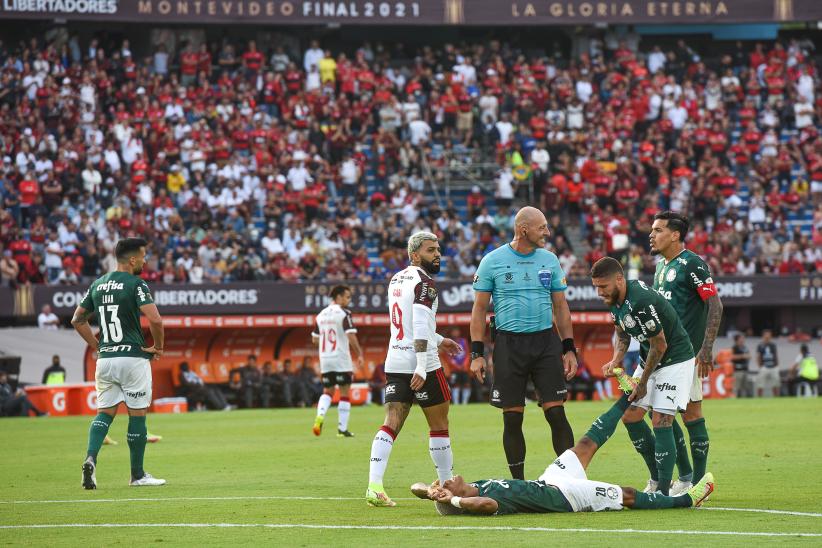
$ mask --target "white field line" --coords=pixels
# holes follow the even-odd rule
[[[231,501],[254,500],[291,500],[295,501],[299,500],[312,501],[359,501],[364,500],[364,497],[331,497],[309,496],[230,496],[226,497],[167,497],[145,498],[99,499],[44,500],[0,500],[0,504],[64,504],[87,503],[109,503],[132,502],[151,502],[174,501]],[[416,497],[398,498],[394,497],[393,500],[420,500]]]
[[[0,505],[33,504],[68,504],[101,503],[155,502],[196,501],[240,501],[247,500],[324,501],[361,501],[364,497],[331,497],[309,496],[228,496],[226,497],[164,497],[142,498],[100,499],[37,500],[0,500]],[[822,513],[766,509],[744,508],[710,507],[703,507],[698,510],[761,513],[808,517],[822,517]],[[420,500],[415,497],[399,498],[394,497],[393,500],[408,501]]]
[[[129,524],[107,523],[100,524],[78,523],[62,524],[0,525],[0,530],[60,529],[81,528],[231,528],[303,529],[336,530],[360,530],[437,531],[505,531],[571,533],[601,533],[687,535],[737,536],[760,537],[822,537],[822,533],[800,533],[721,531],[665,530],[617,529],[593,528],[559,528],[537,527],[487,526],[401,526],[381,525],[377,526],[361,525],[328,525],[284,523],[280,524],[254,523],[159,523]]]
[[[762,513],[810,517],[822,517],[822,513],[805,512],[795,511],[789,511],[766,509],[739,508],[717,507],[703,507],[699,510],[719,511],[742,512]]]

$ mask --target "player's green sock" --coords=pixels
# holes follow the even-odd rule
[[[690,422],[686,422],[685,425],[689,433],[691,450],[691,455],[693,459],[693,477],[692,482],[695,484],[702,479],[705,473],[706,469],[709,446],[709,438],[704,417]]]
[[[610,437],[614,432],[622,416],[629,405],[627,393],[625,394],[605,413],[598,417],[591,426],[585,436],[589,438],[601,447]]]
[[[664,495],[668,495],[673,474],[673,470],[676,462],[675,445],[674,437],[672,427],[654,427],[654,436],[656,441],[654,450],[655,460],[658,471],[658,489]]]
[[[626,423],[625,425],[631,440],[636,450],[642,457],[645,461],[652,480],[657,481],[658,477],[657,466],[654,457],[654,450],[656,442],[653,433],[644,419],[634,423]]]
[[[96,417],[92,421],[89,430],[89,436],[87,452],[87,456],[91,457],[96,462],[98,454],[110,427],[114,419],[114,417],[105,413],[98,413]]]
[[[665,509],[683,507],[688,507],[692,506],[692,501],[690,496],[686,494],[675,497],[668,496],[657,493],[652,493],[648,494],[637,490],[635,494],[635,502],[631,509]]]
[[[692,479],[693,470],[691,466],[688,450],[685,440],[685,435],[677,420],[675,419],[672,425],[673,433],[675,440],[676,450],[677,454],[676,463],[679,479],[683,481],[688,481]]]
[[[130,452],[131,470],[132,479],[141,479],[145,474],[143,468],[143,464],[145,449],[147,441],[147,437],[146,416],[130,416],[128,426],[127,439]]]

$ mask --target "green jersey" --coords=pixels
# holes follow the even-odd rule
[[[98,354],[99,358],[120,357],[141,357],[150,359],[152,355],[142,351],[142,347],[146,346],[140,322],[140,306],[154,303],[148,287],[142,278],[123,272],[111,272],[93,282],[81,301],[80,306],[89,311],[96,311],[100,328]]]
[[[639,280],[626,281],[626,293],[625,300],[621,305],[611,307],[611,312],[614,323],[640,343],[640,358],[645,362],[650,346],[649,339],[664,331],[667,349],[656,369],[673,364],[681,363],[694,358],[692,345],[673,307],[658,293]]]
[[[541,481],[511,480],[503,480],[489,479],[472,482],[479,490],[478,496],[490,498],[496,501],[498,505],[497,515],[522,513],[573,512],[569,503],[557,487],[545,483]]]
[[[707,299],[717,293],[708,265],[697,254],[685,249],[670,261],[662,260],[657,263],[653,286],[673,307],[677,313],[683,326],[689,337],[695,353],[701,349],[705,334],[707,315]]]

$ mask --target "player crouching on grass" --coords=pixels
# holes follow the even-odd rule
[[[620,386],[626,393],[604,414],[595,421],[585,435],[576,445],[559,456],[536,481],[488,479],[468,483],[460,476],[428,486],[423,483],[412,484],[411,491],[417,496],[435,501],[436,510],[442,515],[469,513],[483,515],[499,515],[519,513],[555,513],[582,512],[630,509],[659,509],[700,507],[715,489],[713,475],[707,472],[701,480],[685,494],[673,497],[656,493],[645,493],[636,489],[587,479],[586,470],[596,452],[611,436],[630,403],[628,398],[638,382],[619,371],[615,371]]]

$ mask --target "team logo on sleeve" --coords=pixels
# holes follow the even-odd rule
[[[475,274],[473,278],[473,284],[477,284],[479,280],[479,278],[478,274]]]
[[[553,273],[549,270],[539,270],[538,275],[540,281],[543,286],[547,289],[551,288]]]
[[[636,326],[636,322],[634,318],[629,314],[628,314],[624,317],[623,321],[626,328],[630,329]]]
[[[668,270],[667,274],[666,275],[666,280],[669,282],[673,282],[676,278],[677,274],[677,270]]]
[[[656,324],[654,320],[650,320],[645,323],[646,330],[652,331],[656,329]]]
[[[147,299],[147,294],[144,290],[142,286],[137,286],[137,291],[140,302],[145,302]]]

